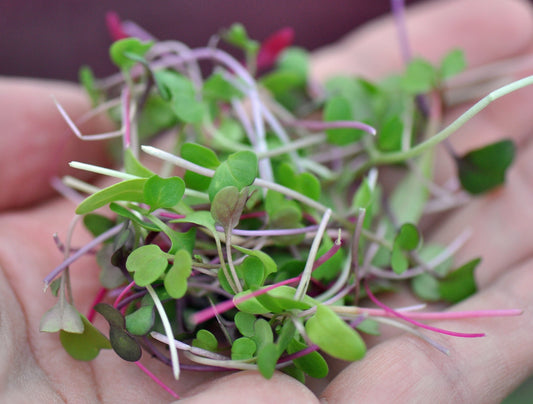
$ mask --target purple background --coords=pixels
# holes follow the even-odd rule
[[[92,0],[0,0],[0,75],[13,75],[76,80],[79,67],[83,64],[90,65],[99,77],[115,72],[107,53],[110,43],[104,17],[107,11],[116,11],[122,18],[134,21],[160,39],[177,39],[193,47],[205,45],[212,34],[238,21],[245,25],[252,38],[261,40],[281,27],[290,26],[295,29],[295,44],[310,49],[332,42],[362,23],[390,11],[389,0],[120,0],[110,1]],[[406,0],[409,4],[419,0]]]

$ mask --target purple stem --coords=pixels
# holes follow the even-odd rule
[[[131,144],[131,137],[130,112],[130,92],[127,86],[123,88],[122,97],[122,123],[124,130],[123,141],[123,145],[124,149],[129,148]]]
[[[129,296],[120,301],[116,308],[120,310],[127,305],[133,301],[146,295],[148,292],[144,289]]]
[[[313,352],[317,351],[319,348],[317,345],[313,344],[301,350],[289,355],[283,357],[278,360],[278,364],[288,362],[306,355]]]
[[[122,223],[115,226],[103,233],[93,239],[93,240],[82,247],[73,254],[66,259],[59,265],[50,272],[49,275],[44,278],[45,290],[51,282],[64,270],[70,265],[85,254],[97,246],[97,245],[119,233],[123,227]]]
[[[391,6],[397,30],[401,54],[405,64],[407,64],[411,59],[411,51],[408,38],[405,17],[405,4],[404,0],[391,0]]]

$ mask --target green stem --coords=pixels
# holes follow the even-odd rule
[[[366,168],[376,165],[388,164],[400,162],[412,158],[421,154],[425,151],[435,146],[447,138],[494,101],[501,97],[511,93],[529,85],[533,84],[533,74],[502,87],[490,93],[475,104],[448,126],[439,132],[434,136],[406,151],[383,154],[379,154],[371,158],[365,165]]]

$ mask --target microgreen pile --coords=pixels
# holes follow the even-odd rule
[[[447,245],[428,243],[423,238],[421,222],[428,216],[447,211],[503,184],[514,155],[513,143],[506,139],[458,156],[445,139],[493,100],[532,82],[530,77],[490,93],[450,125],[442,129],[441,116],[450,105],[446,100],[449,80],[465,69],[464,53],[454,48],[436,65],[410,55],[404,71],[376,82],[357,77],[338,76],[317,84],[309,75],[309,54],[301,48],[292,47],[293,30],[283,29],[261,44],[249,38],[243,26],[237,23],[213,39],[207,47],[192,49],[176,41],[158,41],[133,23],[122,23],[112,14],[108,22],[115,39],[109,53],[121,73],[96,80],[88,67],[79,74],[95,108],[83,120],[104,113],[119,124],[119,131],[100,134],[82,134],[62,104],[57,107],[76,135],[90,142],[119,137],[120,142],[109,141],[121,166],[112,169],[74,161],[70,166],[113,179],[113,184],[102,188],[68,176],[56,188],[77,203],[76,216],[66,240],[56,240],[66,258],[44,281],[59,300],[42,318],[41,331],[57,332],[67,353],[79,360],[93,360],[101,349],[113,349],[120,358],[135,363],[162,385],[139,361],[144,352],[168,364],[177,379],[181,371],[220,371],[255,369],[269,379],[277,369],[304,382],[306,376],[321,378],[328,374],[327,356],[354,362],[364,357],[366,349],[362,334],[379,334],[381,325],[394,326],[419,336],[446,354],[447,348],[432,340],[423,329],[460,337],[481,337],[483,333],[464,333],[437,328],[419,321],[444,318],[516,315],[520,310],[428,313],[420,310],[423,305],[393,309],[378,297],[408,287],[423,301],[456,303],[477,291],[473,274],[481,258],[457,264],[452,256],[469,238],[467,229]],[[102,286],[87,317],[76,310],[71,292],[69,266],[81,256],[92,255],[100,267],[99,278]],[[443,185],[433,182],[434,147],[443,141],[457,166],[457,178]],[[70,240],[75,224],[81,221],[95,238],[85,246],[72,246]],[[103,333],[92,324],[95,316],[102,316],[110,325]],[[395,184],[382,182],[383,172],[394,172]]]

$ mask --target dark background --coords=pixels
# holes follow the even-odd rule
[[[235,22],[243,22],[252,38],[261,40],[281,27],[290,26],[295,30],[295,45],[312,49],[334,41],[364,22],[390,11],[390,0],[106,0],[0,0],[0,75],[10,75],[75,80],[80,65],[86,64],[92,67],[98,78],[116,71],[109,61],[108,49],[111,42],[105,23],[106,11],[115,11],[124,19],[132,20],[160,39],[177,39],[193,47],[206,45],[211,35]],[[407,0],[408,5],[421,0]]]

